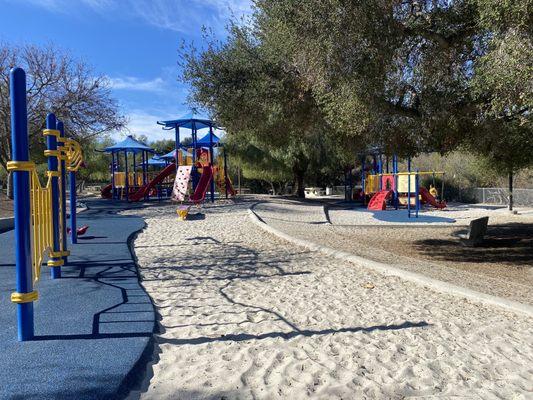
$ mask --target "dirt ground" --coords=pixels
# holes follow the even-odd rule
[[[0,192],[0,218],[8,217],[12,217],[13,215],[13,203],[4,193]]]

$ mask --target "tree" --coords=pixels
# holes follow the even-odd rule
[[[7,161],[11,158],[9,86],[9,72],[12,67],[17,66],[24,68],[27,74],[28,123],[30,148],[33,159],[44,161],[42,157],[45,141],[40,133],[45,127],[45,117],[48,112],[52,112],[64,122],[66,135],[80,141],[82,145],[89,144],[92,139],[111,131],[119,130],[125,126],[126,119],[120,115],[116,101],[112,98],[109,83],[105,76],[95,74],[87,64],[74,58],[66,52],[53,46],[39,47],[30,45],[22,46],[14,46],[7,44],[0,44],[0,166],[6,170]]]

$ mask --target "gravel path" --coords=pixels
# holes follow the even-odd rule
[[[394,277],[389,277],[300,248],[267,234],[251,223],[247,214],[248,202],[204,207],[204,219],[177,222],[175,207],[167,206],[128,211],[146,217],[147,227],[134,242],[143,283],[160,313],[160,333],[156,335],[157,348],[143,388],[129,398],[160,399],[331,399],[429,397],[452,397],[488,399],[525,399],[531,396],[533,372],[532,319],[439,293]],[[297,214],[299,219],[320,227],[318,216],[303,208],[270,215],[270,222]]]
[[[530,260],[524,262],[518,257],[514,261],[511,253],[499,252],[501,258],[494,256],[495,260],[489,260],[490,251],[483,249],[476,250],[460,246],[452,233],[459,228],[445,225],[437,226],[422,225],[413,227],[380,225],[362,226],[351,226],[355,221],[366,220],[366,210],[362,212],[351,210],[329,210],[331,225],[327,219],[322,204],[309,202],[305,203],[278,198],[254,206],[254,211],[268,224],[292,236],[324,245],[372,260],[389,264],[399,268],[419,273],[439,280],[485,293],[528,304],[533,304],[533,266],[531,262],[533,247],[525,248],[522,257]],[[509,216],[497,212],[491,216],[491,222],[500,223],[508,220]],[[458,221],[464,221],[467,213],[462,209],[456,216]],[[477,251],[481,254],[470,261],[456,261],[462,258],[467,260]],[[448,240],[447,247],[439,251],[440,242]],[[460,257],[451,257],[450,248],[459,253]],[[360,220],[358,214],[364,215]],[[513,263],[506,262],[505,257]]]

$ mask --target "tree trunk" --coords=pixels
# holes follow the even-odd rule
[[[294,190],[295,195],[299,198],[303,198],[305,197],[304,184],[304,172],[300,170],[297,170],[293,173],[295,173],[295,192]]]
[[[14,196],[13,191],[13,185],[12,172],[8,172],[7,175],[7,184],[6,191],[7,197],[12,200],[13,200]]]
[[[509,181],[508,185],[509,193],[509,199],[508,203],[509,211],[513,211],[513,172],[511,169],[509,172]]]

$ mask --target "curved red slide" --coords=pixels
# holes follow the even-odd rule
[[[420,194],[423,201],[437,208],[442,209],[446,207],[446,202],[438,202],[435,198],[435,197],[430,194],[428,190],[424,187],[420,187],[419,190],[419,194]]]
[[[393,191],[389,190],[382,190],[382,191],[375,193],[371,199],[369,203],[367,208],[370,210],[386,210],[386,201],[390,195],[392,195]]]
[[[108,184],[103,188],[101,190],[101,197],[103,198],[110,199],[112,196],[112,184]]]
[[[136,192],[130,195],[129,198],[130,201],[138,201],[144,198],[149,192],[153,187],[159,184],[168,176],[175,172],[176,168],[175,163],[171,163],[166,167],[153,179],[148,183],[143,186]]]
[[[213,177],[213,169],[209,166],[202,166],[202,174],[199,181],[194,193],[190,198],[190,201],[197,204],[203,201],[204,199],[210,182]]]

